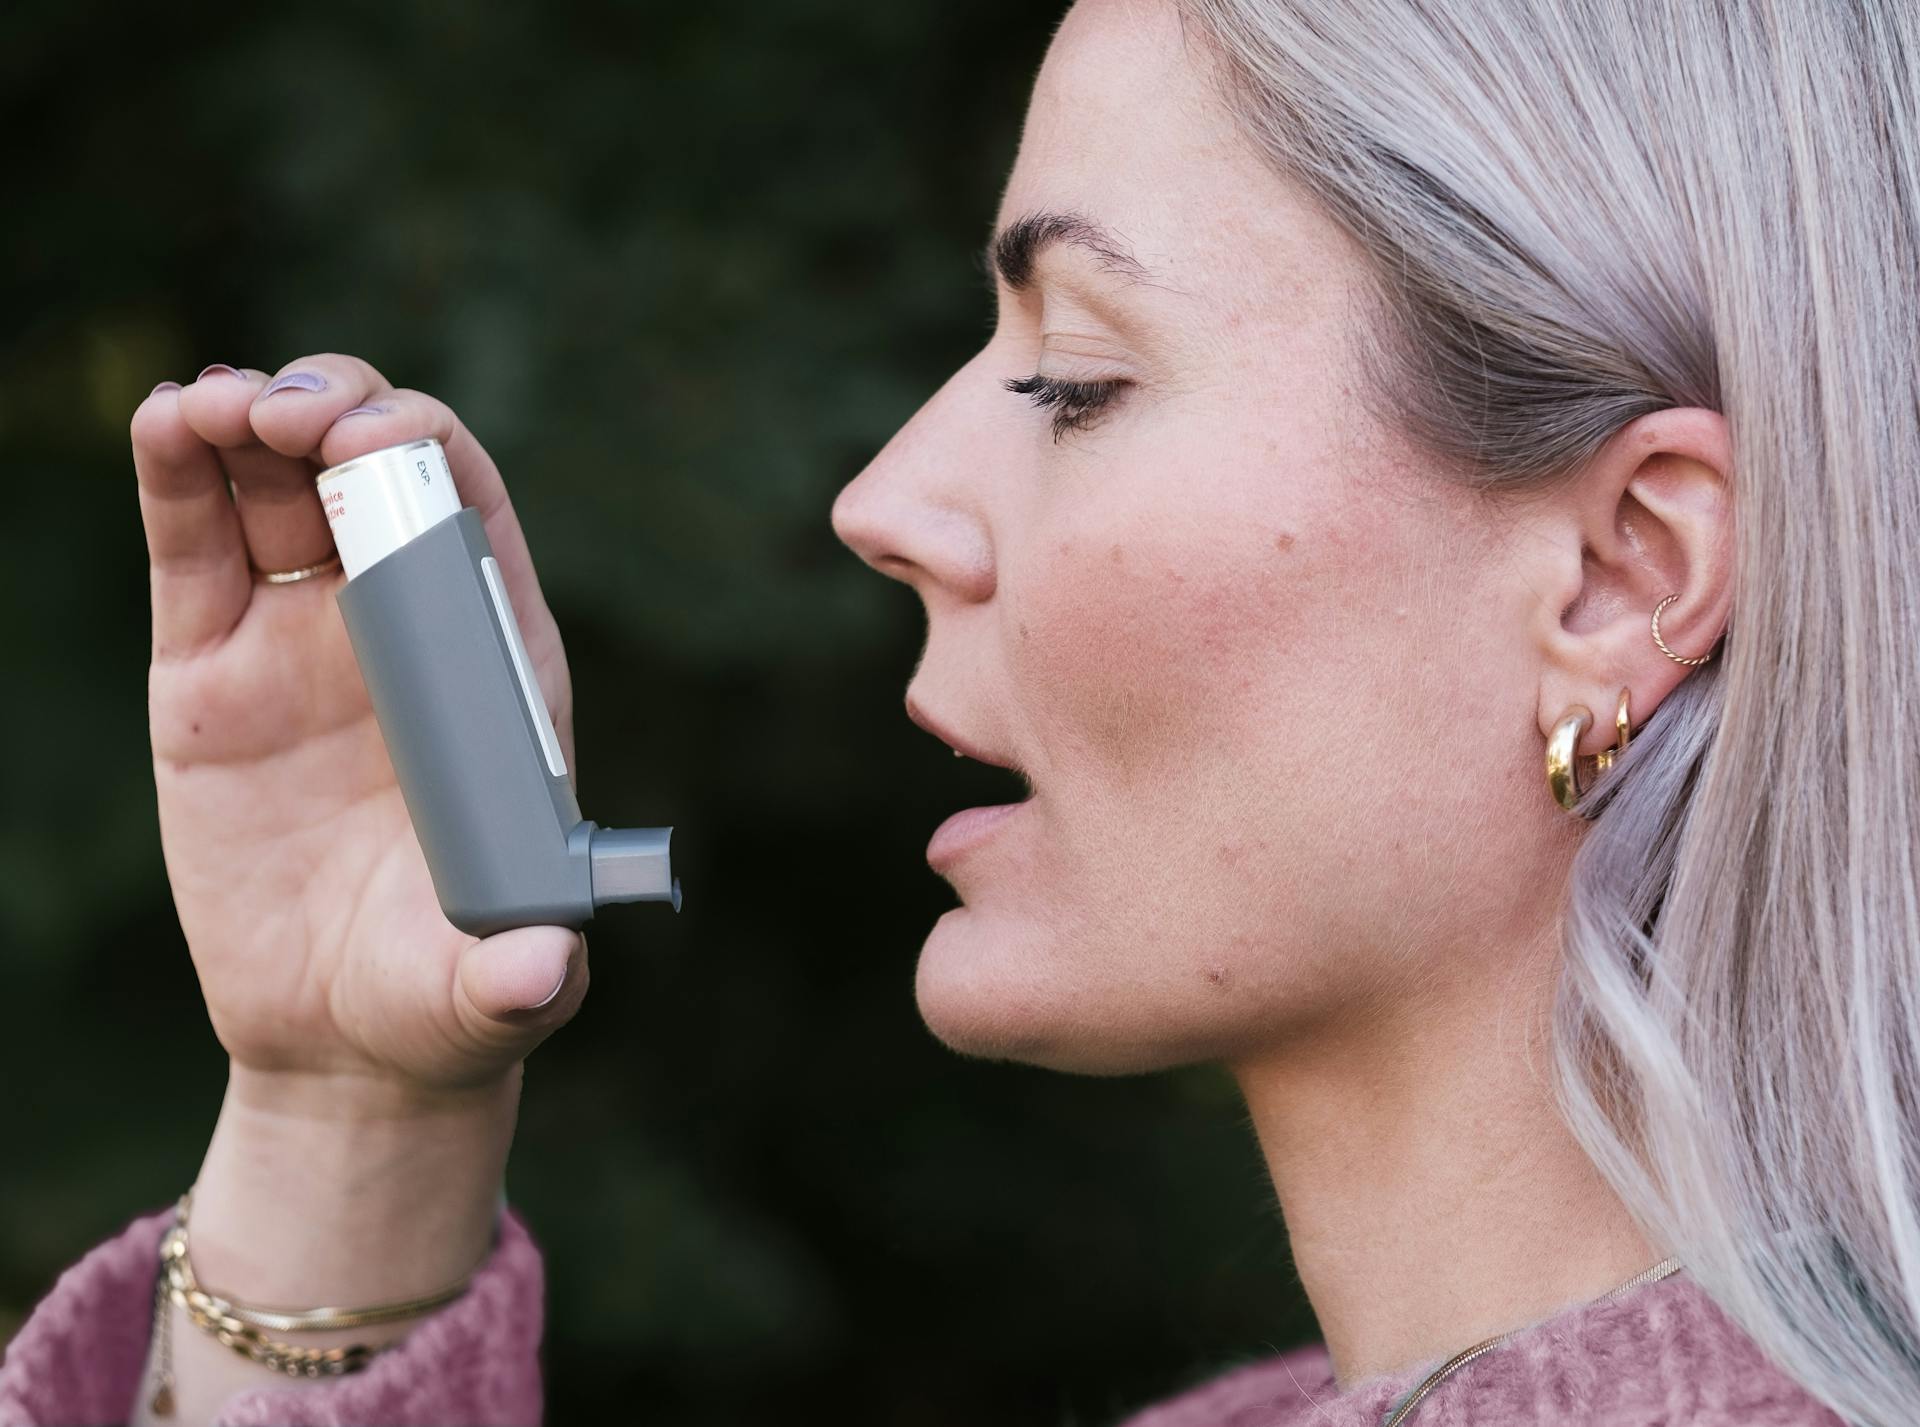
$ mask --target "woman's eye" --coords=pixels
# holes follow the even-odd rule
[[[1028,397],[1036,405],[1052,413],[1051,428],[1054,441],[1059,441],[1067,432],[1086,429],[1100,412],[1112,403],[1126,383],[1120,379],[1097,380],[1068,380],[1036,374],[1010,379],[1003,384],[1008,391]]]

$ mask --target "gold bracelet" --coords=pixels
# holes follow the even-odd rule
[[[372,1347],[358,1343],[324,1349],[287,1343],[268,1337],[263,1330],[280,1332],[340,1329],[390,1322],[422,1314],[457,1299],[467,1291],[470,1279],[421,1298],[354,1309],[326,1307],[289,1312],[252,1308],[201,1288],[187,1255],[191,1189],[177,1204],[175,1223],[161,1239],[156,1287],[157,1389],[149,1405],[155,1416],[171,1416],[175,1402],[168,1303],[183,1307],[195,1326],[240,1355],[292,1377],[338,1376],[365,1368],[374,1355],[395,1344]]]

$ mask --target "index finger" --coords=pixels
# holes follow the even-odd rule
[[[536,600],[544,605],[525,535],[511,509],[505,483],[494,461],[448,404],[424,393],[405,388],[381,393],[360,410],[345,412],[322,436],[316,458],[329,468],[376,450],[427,437],[438,439],[444,449],[461,502],[478,510],[517,609],[532,609]]]
[[[497,467],[448,406],[421,392],[393,388],[378,370],[360,358],[338,353],[318,353],[288,364],[254,397],[248,416],[260,440],[275,451],[312,460],[320,467],[330,467],[390,444],[434,435],[445,448],[463,502],[475,506],[490,525],[508,498]]]

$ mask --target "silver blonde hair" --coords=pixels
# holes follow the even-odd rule
[[[1920,1422],[1920,504],[1920,11],[1907,0],[1177,0],[1220,72],[1244,127],[1276,166],[1316,195],[1369,254],[1383,319],[1364,343],[1380,409],[1452,470],[1492,493],[1534,487],[1577,469],[1623,423],[1663,407],[1704,406],[1724,413],[1733,436],[1735,559],[1732,624],[1715,660],[1686,678],[1587,797],[1595,816],[1573,865],[1554,1030],[1555,1081],[1572,1130],[1646,1230],[1780,1366],[1852,1423],[1873,1427]]]

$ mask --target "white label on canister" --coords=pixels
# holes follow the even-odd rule
[[[462,508],[443,448],[436,439],[428,438],[372,452],[323,471],[315,481],[344,570],[350,579]]]

